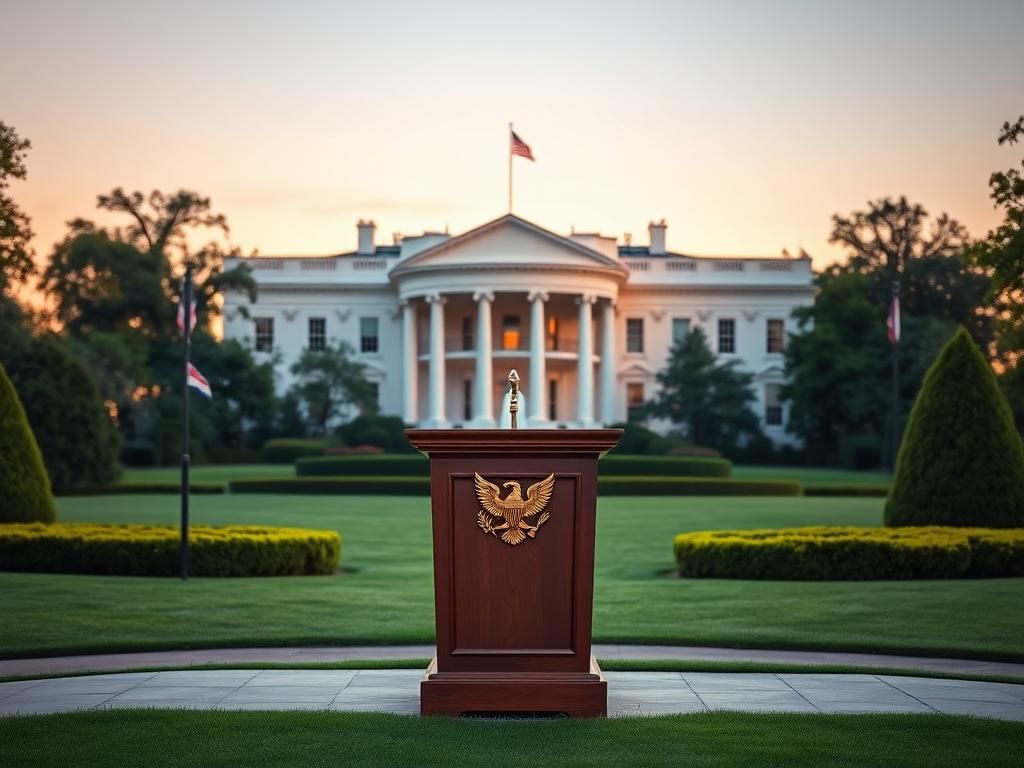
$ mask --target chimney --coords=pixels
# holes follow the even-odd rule
[[[376,224],[371,220],[366,220],[360,219],[357,224],[358,234],[358,244],[357,253],[361,255],[371,255],[375,253],[375,234]]]
[[[648,227],[649,231],[649,253],[652,255],[666,255],[666,246],[665,242],[667,225],[664,218],[658,222],[650,222]]]

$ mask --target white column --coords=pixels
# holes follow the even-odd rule
[[[477,304],[477,326],[474,419],[474,426],[484,428],[495,427],[493,399],[492,373],[493,369],[492,352],[492,334],[491,305],[494,300],[494,292],[476,292],[473,297]]]
[[[429,370],[429,426],[434,428],[447,426],[445,411],[445,368],[446,364],[445,355],[444,298],[437,293],[425,297],[431,308],[430,317]]]
[[[592,307],[596,300],[595,296],[585,293],[576,300],[580,308],[579,315],[578,380],[578,394],[577,399],[579,424],[583,427],[591,427],[594,423],[593,392],[593,346],[592,323]]]
[[[416,309],[411,300],[404,300],[402,304],[403,326],[403,418],[406,424],[416,424],[418,420],[418,357],[417,342]]]
[[[600,370],[601,374],[601,420],[606,426],[616,421],[615,416],[616,374],[615,303],[609,299],[602,305],[602,333]]]
[[[531,304],[529,381],[526,393],[530,407],[528,418],[531,427],[541,426],[547,420],[546,355],[545,303],[548,299],[547,292],[536,291],[528,293],[528,300]]]

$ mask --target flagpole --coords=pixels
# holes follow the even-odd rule
[[[183,303],[183,322],[184,348],[182,428],[181,487],[181,525],[179,558],[180,562],[180,578],[184,581],[188,580],[189,560],[189,481],[190,467],[189,444],[190,440],[189,395],[190,390],[188,370],[190,361],[191,342],[192,278],[192,267],[189,263],[186,267],[182,299]]]
[[[893,338],[891,346],[892,389],[891,394],[891,410],[890,419],[891,423],[890,448],[890,470],[894,473],[896,469],[896,464],[899,446],[899,430],[898,426],[899,406],[898,402],[899,392],[899,362],[898,355],[900,328],[897,323],[901,326],[901,319],[893,312],[899,297],[900,284],[897,279],[892,285],[892,294],[890,302],[890,313],[893,324]]]
[[[512,134],[513,132],[513,123],[509,121],[509,132],[507,145],[508,151],[508,213],[512,214],[513,200],[512,182],[513,172]]]

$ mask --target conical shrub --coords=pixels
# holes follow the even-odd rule
[[[39,448],[29,425],[24,409],[4,368],[0,364],[0,522],[53,522],[56,517],[54,500]]]
[[[1024,445],[1013,424],[1012,413],[993,372],[965,329],[961,327],[944,347],[924,378],[904,435],[885,512],[887,525],[930,525],[1024,527]]]

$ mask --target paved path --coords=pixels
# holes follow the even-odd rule
[[[0,676],[77,673],[87,671],[110,671],[149,667],[183,667],[211,664],[268,663],[273,664],[320,663],[328,662],[376,659],[421,659],[435,656],[435,647],[426,645],[404,646],[247,648],[150,652],[0,660]],[[752,650],[691,646],[598,645],[593,645],[593,653],[599,659],[636,659],[764,662],[793,664],[838,665],[875,668],[907,668],[958,675],[1002,675],[1024,677],[1024,664],[1004,662],[859,653],[771,650]]]
[[[0,714],[39,714],[75,710],[149,707],[236,710],[288,710],[375,711],[416,714],[421,670],[199,670],[115,674],[0,683]],[[879,675],[609,672],[609,715],[618,716],[700,712],[710,710],[845,713],[952,713],[1024,721],[1024,685]]]

